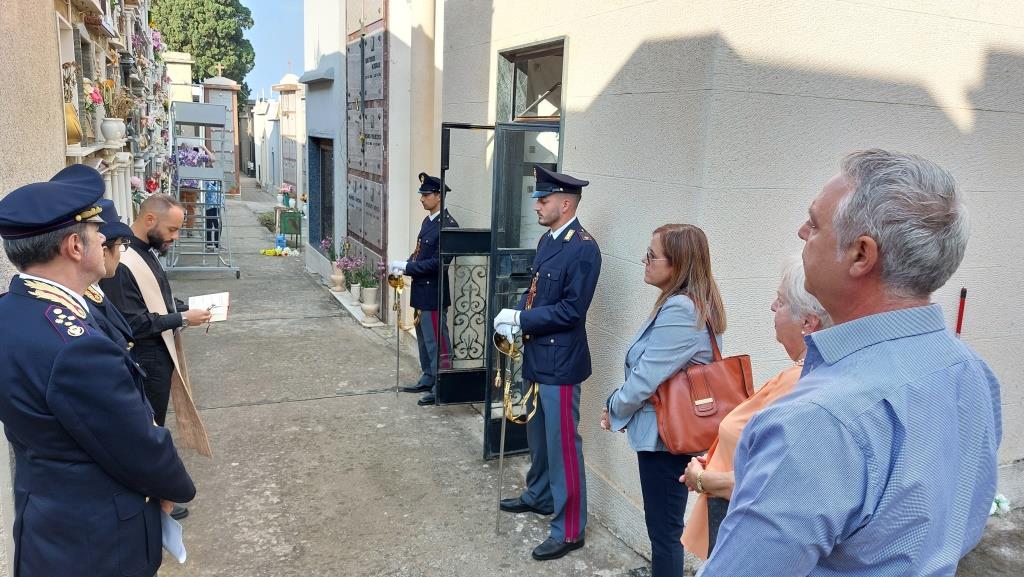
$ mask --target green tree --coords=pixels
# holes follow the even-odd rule
[[[251,28],[254,24],[250,10],[241,4],[241,0],[156,0],[151,10],[151,18],[161,33],[164,42],[170,50],[190,53],[195,63],[192,69],[194,83],[219,74],[219,66],[224,67],[221,75],[241,83],[239,102],[247,101],[250,90],[243,78],[254,68],[255,54],[252,45],[243,35],[244,31]]]

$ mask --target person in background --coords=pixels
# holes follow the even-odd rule
[[[775,339],[782,344],[793,364],[768,381],[751,397],[736,407],[720,422],[718,434],[706,456],[692,458],[684,475],[679,481],[698,494],[682,539],[684,548],[702,559],[707,559],[714,546],[720,523],[726,514],[734,486],[733,455],[743,429],[753,415],[791,391],[799,378],[807,348],[804,340],[804,336],[832,326],[832,320],[817,300],[804,289],[803,264],[798,261],[786,268],[771,309],[774,314]]]
[[[677,577],[684,573],[684,552],[679,540],[683,532],[688,491],[677,482],[691,455],[675,455],[668,451],[659,436],[655,409],[648,400],[662,382],[690,364],[707,364],[713,360],[710,331],[720,336],[726,329],[726,317],[720,294],[712,274],[710,253],[706,236],[700,228],[687,224],[667,224],[655,230],[644,258],[644,282],[658,288],[660,293],[653,310],[636,335],[626,354],[624,383],[609,396],[602,414],[601,427],[609,431],[626,431],[631,447],[636,451],[646,524],[652,550],[652,577]]]
[[[164,426],[170,399],[174,397],[179,445],[191,448],[208,457],[212,454],[205,428],[192,400],[186,365],[182,360],[183,350],[180,332],[188,326],[198,326],[208,321],[212,316],[209,310],[192,310],[172,297],[170,283],[159,259],[178,238],[185,217],[182,205],[169,196],[154,193],[141,204],[138,216],[131,226],[133,234],[129,248],[122,256],[114,276],[100,281],[103,293],[128,321],[135,339],[134,355],[146,373],[144,386],[158,425]],[[188,509],[177,505],[172,515],[178,520],[188,515]]]
[[[969,235],[967,212],[952,175],[938,165],[917,156],[874,149],[852,153],[842,160],[840,173],[829,180],[811,204],[806,222],[799,229],[807,289],[831,316],[836,326],[806,336],[807,351],[801,378],[791,394],[762,410],[745,426],[734,455],[735,489],[712,554],[699,574],[705,577],[735,577],[772,575],[925,577],[954,574],[960,559],[976,545],[983,532],[996,489],[997,453],[1002,434],[999,383],[986,363],[946,327],[941,307],[930,302],[931,295],[947,281],[962,262]]]
[[[447,211],[441,216],[441,182],[439,178],[419,173],[420,184],[419,191],[421,204],[428,213],[422,223],[415,250],[407,261],[391,261],[389,268],[393,273],[402,273],[412,277],[410,304],[415,310],[415,328],[422,374],[418,382],[401,390],[413,393],[422,392],[426,393],[417,401],[420,406],[436,404],[436,384],[438,368],[450,368],[451,348],[447,325],[447,309],[451,303],[447,274],[439,275],[441,264],[439,245],[441,228],[458,228],[458,223]],[[438,276],[443,276],[441,303],[438,294]],[[445,194],[451,189],[445,186]]]
[[[126,251],[133,236],[130,227],[122,222],[112,201],[108,199],[101,199],[98,204],[102,208],[100,216],[104,221],[100,228],[100,233],[104,235],[103,254],[105,274],[103,278],[111,278],[115,275],[122,253]],[[134,338],[130,325],[117,308],[110,304],[98,282],[86,288],[84,296],[92,302],[91,308],[95,309],[97,319],[106,334],[116,343],[131,352],[134,347]]]

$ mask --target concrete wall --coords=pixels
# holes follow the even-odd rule
[[[1005,256],[1024,243],[1020,137],[1024,124],[1024,40],[1020,2],[911,1],[894,10],[887,3],[798,0],[758,3],[733,0],[627,2],[616,0],[586,2],[449,0],[445,4],[443,114],[444,121],[494,122],[497,53],[515,46],[566,37],[562,169],[590,181],[579,218],[600,243],[604,256],[602,276],[588,320],[596,375],[585,384],[581,407],[592,514],[640,550],[648,550],[634,456],[623,435],[607,435],[597,427],[600,408],[609,392],[619,385],[625,347],[652,306],[656,291],[642,284],[641,259],[652,229],[666,222],[692,222],[706,229],[729,318],[724,352],[753,354],[757,381],[763,381],[787,364],[784,351],[775,341],[769,309],[784,258],[801,250],[796,234],[809,203],[849,150],[874,146],[919,153],[951,168],[967,195],[973,218],[972,240],[960,271],[935,297],[953,324],[959,287],[970,289],[963,337],[990,362],[1003,384],[1004,420],[1000,488],[1019,504],[1024,498],[1021,461],[1024,457],[1024,365],[1020,359],[1022,264]],[[544,18],[522,18],[522,14],[544,14]]]
[[[49,179],[64,166],[66,141],[61,80],[53,3],[36,0],[8,0],[0,11],[0,98],[0,152],[0,198],[25,183]],[[14,552],[10,532],[14,517],[11,496],[11,462],[7,444],[3,443],[0,453],[0,576],[13,574],[11,567]],[[0,292],[5,291],[15,271],[0,249]]]
[[[345,207],[347,141],[345,127],[345,73],[346,69],[345,14],[341,3],[336,0],[305,0],[304,11],[304,66],[306,71],[333,69],[334,79],[330,82],[319,82],[306,85],[306,132],[308,136],[333,140],[334,166],[333,175],[334,205],[334,237],[339,246],[345,236],[338,231],[345,231],[347,214]],[[326,257],[317,250],[306,250],[305,254],[306,266],[326,279],[331,272],[331,268]],[[311,233],[310,244],[318,250],[320,237],[314,238]],[[314,211],[320,209],[311,206],[307,212],[312,222]],[[314,187],[312,169],[307,184]],[[311,201],[317,193],[310,190]]]

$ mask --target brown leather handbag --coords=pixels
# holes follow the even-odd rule
[[[687,366],[659,385],[654,395],[649,399],[656,411],[659,435],[669,451],[674,454],[695,454],[707,451],[717,436],[720,422],[735,407],[754,394],[750,359],[749,355],[740,355],[723,358],[709,323],[707,327],[713,352],[713,361],[709,364]]]

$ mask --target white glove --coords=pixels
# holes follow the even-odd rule
[[[496,331],[499,330],[499,326],[506,325],[513,327],[514,331],[512,332],[519,332],[519,315],[520,311],[506,308],[501,310],[495,318],[494,321],[494,327]]]
[[[395,260],[390,262],[389,266],[390,270],[394,273],[404,273],[408,261]]]
[[[514,335],[519,332],[519,327],[508,324],[501,324],[496,327],[496,332],[504,337],[509,341],[514,340]]]

